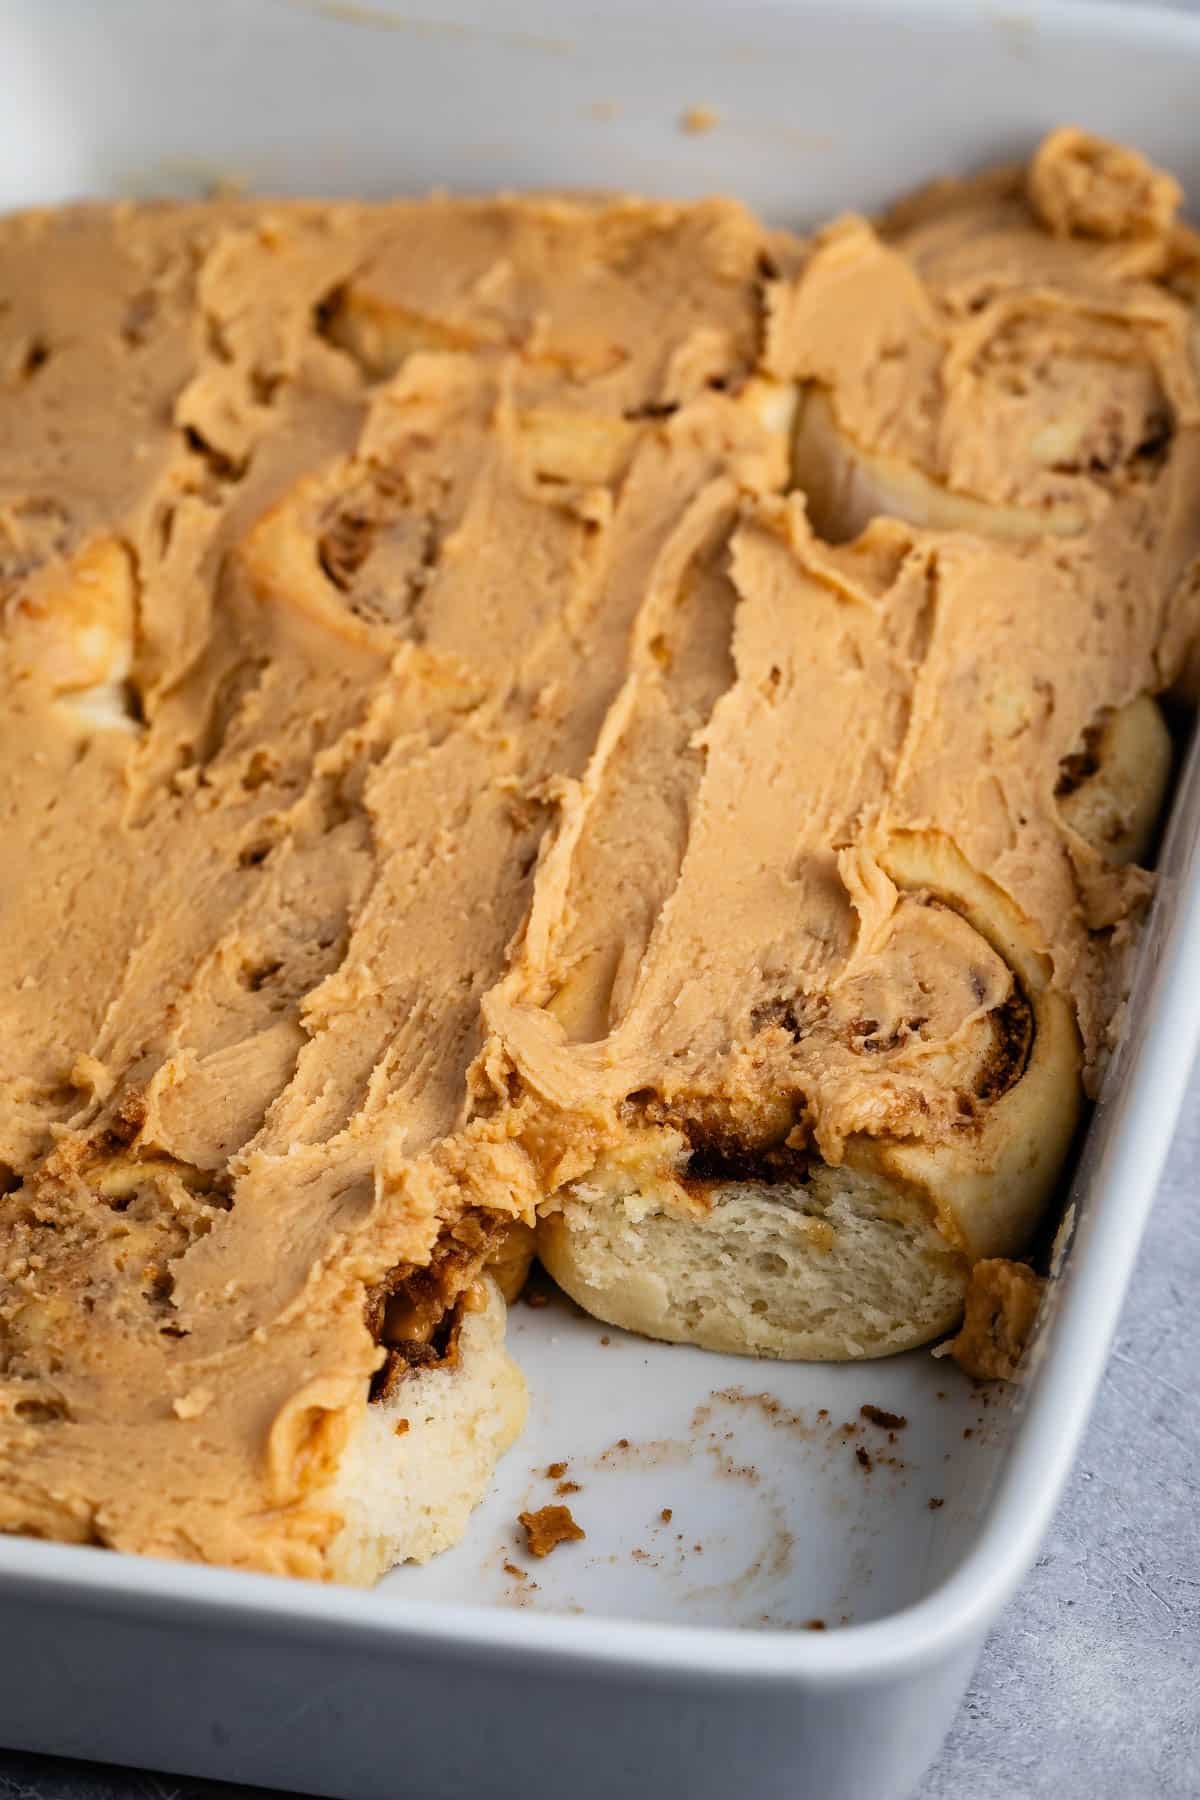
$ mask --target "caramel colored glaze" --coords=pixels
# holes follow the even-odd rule
[[[0,715],[6,914],[0,949],[3,1204],[0,1528],[317,1577],[340,1521],[322,1499],[375,1376],[392,1383],[409,1340],[423,1349],[520,1206],[494,1154],[486,1203],[441,1212],[401,1171],[461,1125],[483,994],[501,975],[560,783],[579,779],[626,676],[630,634],[733,519],[739,494],[785,485],[787,436],[758,425],[742,394],[758,340],[764,232],[733,204],[678,208],[625,201],[603,208],[563,203],[80,209],[5,221],[0,410],[0,571],[6,622]],[[389,320],[390,344],[363,345],[362,314]]]
[[[1088,1070],[1102,1059],[1148,874],[1112,864],[1064,825],[1054,787],[1100,713],[1172,682],[1194,638],[1198,416],[1184,245],[1152,180],[1146,202],[1096,198],[1113,167],[1068,142],[1042,151],[1029,191],[1010,175],[925,196],[881,229],[842,220],[805,248],[768,233],[732,204],[515,202],[76,210],[7,220],[0,342],[0,533],[6,930],[0,937],[3,1229],[0,1239],[0,1528],[319,1577],[340,1521],[323,1498],[380,1369],[394,1383],[403,1343],[426,1346],[510,1227],[603,1161],[672,1184],[681,1207],[706,1205],[687,1168],[842,1158],[864,1143],[949,1143],[1019,1079],[1031,1046],[1029,999],[1005,958],[937,891],[897,887],[884,866],[897,832],[940,838],[1006,893],[1075,1009]],[[787,484],[787,395],[805,381],[826,385],[844,428],[983,500],[1072,510],[1069,530],[1004,541],[879,521],[849,546],[821,542]]]

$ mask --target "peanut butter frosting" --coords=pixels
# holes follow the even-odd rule
[[[1106,720],[1177,681],[1196,631],[1200,458],[1195,312],[1172,284],[1192,248],[1162,196],[1170,184],[1132,154],[1063,131],[1043,144],[1029,171],[936,186],[882,222],[842,218],[815,235],[796,274],[768,286],[762,363],[773,376],[823,395],[850,440],[924,474],[948,500],[969,499],[971,529],[923,529],[881,516],[846,544],[816,535],[803,492],[744,503],[726,554],[734,604],[723,614],[675,609],[652,638],[634,639],[630,671],[584,779],[568,789],[537,879],[529,924],[509,972],[483,1002],[490,1035],[475,1070],[476,1118],[413,1169],[414,1191],[460,1188],[503,1143],[507,1183],[523,1178],[530,1203],[601,1170],[693,1206],[691,1160],[764,1179],[811,1156],[875,1166],[880,1147],[923,1145],[950,1159],[1025,1068],[1032,1022],[1016,958],[963,913],[980,874],[1015,906],[1020,939],[1071,1006],[1081,1079],[1095,1087],[1128,978],[1128,954],[1152,879],[1074,829],[1064,795],[1082,749]],[[697,710],[692,670],[719,617],[727,634],[730,679]],[[985,1210],[971,1230],[947,1208],[941,1228],[972,1257],[1013,1249]],[[639,839],[647,866],[630,879],[631,818],[654,821]]]
[[[79,208],[6,220],[0,340],[0,565],[6,929],[0,937],[3,1229],[0,1235],[0,1529],[319,1577],[341,1522],[326,1495],[368,1396],[432,1336],[514,1221],[604,1166],[699,1206],[689,1165],[866,1159],[877,1145],[960,1146],[1025,1069],[1034,1027],[1026,971],[1035,964],[1070,1017],[1079,1081],[1102,1067],[1151,875],[1085,830],[1067,803],[1107,722],[1180,680],[1200,607],[1200,447],[1192,252],[1172,183],[1130,154],[1066,131],[1047,139],[1028,171],[939,186],[877,223],[843,218],[800,244],[728,203],[517,201]],[[950,527],[879,516],[845,539],[793,481],[792,423],[814,399],[848,445],[969,510]],[[963,892],[996,893],[1019,924],[1020,953],[961,901]],[[949,1217],[944,1228],[973,1257],[1006,1248]]]

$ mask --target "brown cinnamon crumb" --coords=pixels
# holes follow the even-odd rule
[[[856,1450],[856,1459],[862,1468],[870,1473],[872,1466],[872,1460],[870,1455],[864,1447],[860,1445]]]
[[[559,1496],[568,1496],[582,1491],[581,1485],[573,1480],[565,1480],[558,1483],[555,1490]]]
[[[552,1480],[561,1480],[567,1472],[568,1464],[566,1460],[559,1460],[548,1465],[545,1472],[548,1478]]]
[[[670,1523],[673,1517],[673,1511],[670,1507],[662,1509],[659,1516],[661,1521],[665,1524]]]
[[[623,1449],[627,1449],[630,1447],[628,1438],[623,1437],[617,1440],[617,1448]]]
[[[817,1618],[813,1618],[804,1622],[803,1629],[814,1631],[823,1631],[827,1628],[826,1623],[823,1619]]]
[[[968,1427],[963,1429],[962,1435],[963,1439],[969,1439],[973,1437],[974,1433],[973,1428]]]
[[[503,1565],[504,1572],[515,1578],[523,1580],[526,1579],[526,1571],[521,1568],[510,1561],[505,1561]]]
[[[394,1428],[394,1435],[401,1436],[407,1434],[410,1429],[410,1421],[406,1418],[402,1417],[396,1421]]]
[[[697,1542],[692,1545],[693,1552],[698,1554],[703,1552],[703,1544]]]
[[[546,1288],[531,1284],[526,1286],[523,1296],[526,1305],[534,1309],[543,1308],[549,1304],[550,1296]]]
[[[868,1403],[860,1406],[860,1415],[875,1425],[893,1432],[905,1428],[908,1422],[906,1416],[890,1412]]]
[[[611,1341],[610,1337],[607,1335],[602,1335],[599,1340],[600,1345],[606,1347],[610,1345]]]
[[[827,1420],[830,1416],[828,1409],[824,1408],[819,1408],[817,1414],[817,1418],[821,1420]]]
[[[934,1511],[944,1507],[944,1497],[930,1497],[927,1503],[929,1510]]]
[[[582,1540],[587,1536],[574,1519],[568,1507],[561,1505],[548,1505],[532,1512],[521,1512],[517,1519],[526,1531],[529,1552],[540,1558],[546,1556],[562,1542]]]

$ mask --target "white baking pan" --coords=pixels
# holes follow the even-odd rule
[[[639,1342],[585,1320],[564,1304],[515,1310],[512,1337],[533,1389],[532,1421],[461,1547],[425,1570],[401,1570],[366,1595],[12,1539],[0,1545],[0,1741],[16,1746],[358,1797],[677,1795],[901,1800],[938,1747],[987,1628],[1030,1564],[1068,1471],[1107,1350],[1200,1030],[1200,766],[1182,781],[1125,1044],[1092,1127],[1072,1196],[1074,1228],[1022,1402],[986,1394],[925,1354],[853,1368],[776,1367]],[[0,0],[0,205],[54,201],[84,193],[197,191],[222,178],[265,190],[387,194],[430,186],[604,185],[673,193],[733,191],[785,224],[880,200],[925,176],[1025,150],[1045,127],[1067,118],[1134,140],[1200,190],[1200,23],[1122,7],[828,4],[440,5],[424,0],[420,19],[381,4],[143,0]],[[514,1515],[554,1497],[546,1465],[562,1461],[585,1538],[523,1574]],[[864,1403],[906,1417],[893,1432],[860,1416]],[[680,130],[688,108],[710,109],[710,130]]]

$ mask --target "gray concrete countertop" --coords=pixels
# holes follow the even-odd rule
[[[992,1634],[950,1737],[914,1800],[1116,1800],[1199,1800],[1200,1787],[1200,1071],[1197,1067],[1084,1447],[1050,1534],[1027,1582]],[[0,1752],[0,1800],[252,1800],[263,1791]]]
[[[1197,1800],[1200,1795],[1200,1067],[1196,1068],[1092,1419],[1064,1500],[1032,1573],[991,1636],[943,1753],[913,1800],[1043,1800]]]

